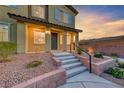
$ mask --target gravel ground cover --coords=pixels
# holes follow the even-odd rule
[[[0,87],[2,87],[6,88],[14,86],[22,82],[42,74],[47,73],[51,71],[56,70],[57,68],[54,64],[53,66],[53,62],[51,58],[52,57],[50,53],[38,53],[36,54],[18,54],[13,56],[10,62],[0,63]],[[26,68],[26,65],[32,61],[34,61],[35,60],[39,60],[43,62],[43,64],[38,66],[39,67],[30,68]]]

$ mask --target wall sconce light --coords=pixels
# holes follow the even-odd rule
[[[50,30],[47,29],[45,32],[47,33],[45,34],[50,34]]]

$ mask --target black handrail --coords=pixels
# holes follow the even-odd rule
[[[72,43],[75,47],[81,50],[82,52],[86,53],[89,57],[89,72],[92,73],[92,68],[91,59],[91,55],[86,51],[82,49],[77,45],[74,43]]]

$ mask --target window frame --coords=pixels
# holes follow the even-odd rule
[[[70,25],[72,25],[72,21],[73,17],[72,15],[66,12],[61,10],[62,9],[56,8],[53,10],[55,11],[54,14],[55,15],[54,18],[56,21]],[[60,19],[58,18],[57,17],[56,19],[56,11],[57,9],[60,13],[60,16],[58,16],[63,18],[60,18],[62,20],[58,20]],[[67,17],[66,21],[64,20],[65,16],[66,13]],[[69,17],[71,17],[71,24],[69,21]]]
[[[17,9],[17,5],[4,5],[10,8],[12,8]]]
[[[33,37],[34,41],[33,39],[33,44],[40,45],[45,44],[45,32],[40,29],[34,28],[33,29],[33,35],[34,39]],[[38,32],[39,33],[44,33],[44,41],[39,43],[37,41],[36,43],[36,38],[35,35],[37,34],[34,34]],[[41,34],[41,36],[42,36],[42,35]]]
[[[7,25],[8,27],[8,40],[7,40],[9,43],[10,39],[10,29],[11,23],[0,21],[0,24]],[[3,42],[4,42],[4,41],[3,40]]]
[[[46,5],[31,5],[29,9],[30,9],[29,12],[30,10],[29,15],[30,17],[36,19],[47,20],[47,9]],[[38,17],[33,15],[33,6],[44,6],[44,18]]]

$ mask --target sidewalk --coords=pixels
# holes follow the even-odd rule
[[[121,88],[123,87],[114,83],[112,83],[112,82],[107,80],[92,73],[91,75],[87,70],[86,72],[84,72],[71,78],[67,79],[67,83],[59,87],[60,88]]]

